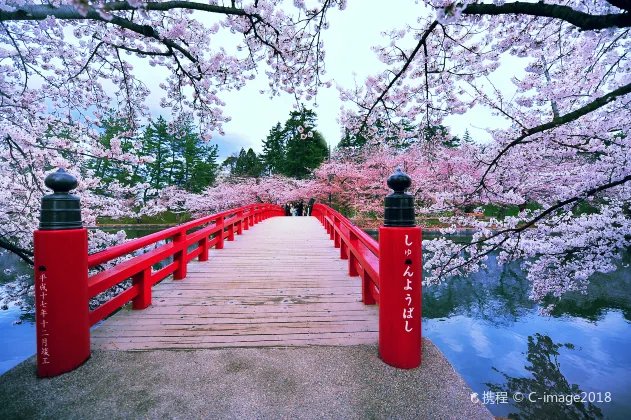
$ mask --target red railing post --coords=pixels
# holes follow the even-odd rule
[[[246,214],[243,220],[243,230],[249,230],[250,224],[251,208],[249,208],[248,211],[247,216]]]
[[[205,237],[201,239],[198,243],[198,245],[202,250],[198,257],[198,261],[202,262],[204,261],[208,261],[208,255],[209,251],[208,242],[208,238],[206,235]]]
[[[348,258],[347,252],[348,248],[346,244],[342,238],[340,241],[340,258],[343,260],[347,260]]]
[[[219,231],[215,233],[217,239],[217,243],[215,245],[215,249],[219,250],[224,248],[224,232],[225,218],[226,217],[222,216],[220,218],[216,219],[215,223],[220,229]]]
[[[68,193],[77,186],[77,180],[62,169],[46,177],[45,184],[55,193],[43,196],[39,229],[34,232],[35,304],[37,363],[37,374],[41,377],[56,376],[75,369],[90,357],[90,346],[88,294],[88,256],[87,231],[82,225],[79,198]]]
[[[380,289],[379,332],[379,354],[383,361],[395,367],[408,369],[418,367],[421,362],[421,275],[422,271],[421,250],[421,228],[415,225],[413,196],[404,192],[411,184],[411,179],[399,169],[388,180],[388,186],[395,191],[386,197],[385,219],[384,224],[379,230],[379,242],[380,256],[379,267]]]
[[[334,215],[334,247],[336,248],[340,248],[340,244],[341,240],[339,232],[335,230],[335,228],[340,229],[340,220],[336,217]]]
[[[362,302],[366,305],[372,305],[376,304],[376,301],[370,290],[371,284],[373,284],[373,281],[370,276],[366,270],[364,270],[364,275],[362,281]]]
[[[178,268],[174,272],[173,276],[174,280],[180,280],[185,278],[187,274],[187,264],[186,260],[187,248],[185,245],[186,237],[186,231],[183,231],[176,234],[173,239],[174,245],[182,248],[175,253],[173,259],[178,262]]]
[[[357,259],[353,253],[352,248],[357,249],[358,245],[358,239],[356,234],[349,230],[349,238],[350,246],[348,262],[348,272],[349,276],[354,277],[359,276],[356,265]]]
[[[228,228],[228,235],[227,240],[230,241],[234,241],[234,235],[235,227],[234,223],[231,223]]]
[[[237,220],[238,218],[237,225],[237,235],[242,235],[243,231],[243,217],[244,211],[242,210],[238,212],[237,213]]]
[[[146,308],[151,305],[152,298],[151,289],[151,267],[149,267],[140,272],[136,274],[132,277],[132,285],[138,285],[140,289],[137,296],[132,301],[132,309],[137,310],[141,310]]]
[[[334,240],[335,231],[334,228],[334,215],[331,213],[329,213],[329,226],[330,230],[329,231],[330,239],[333,240]]]
[[[208,261],[209,255],[209,244],[208,235],[205,235],[198,243],[198,245],[202,250],[199,256],[198,257],[198,261],[202,262],[207,261]]]

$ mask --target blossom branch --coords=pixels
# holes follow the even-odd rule
[[[626,13],[599,15],[592,15],[584,12],[578,11],[568,6],[555,5],[539,3],[512,2],[514,3],[506,3],[500,6],[492,4],[483,4],[479,3],[467,5],[461,14],[476,15],[502,15],[506,14],[523,15],[527,15],[541,17],[546,17],[563,20],[577,27],[582,30],[596,30],[614,27],[631,27],[631,13]]]

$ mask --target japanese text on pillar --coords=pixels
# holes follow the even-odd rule
[[[38,315],[40,316],[41,334],[40,333],[41,345],[41,352],[40,350],[41,362],[43,364],[49,364],[49,358],[48,337],[49,335],[47,331],[47,304],[46,297],[47,293],[46,280],[47,279],[46,274],[42,273],[40,276],[39,293],[40,311]]]
[[[405,331],[409,333],[413,331],[413,328],[409,326],[409,320],[413,318],[413,312],[414,308],[412,305],[413,301],[412,300],[411,292],[413,289],[411,285],[412,281],[411,279],[414,273],[410,271],[410,266],[406,264],[406,267],[403,275],[405,282],[405,286],[403,290],[407,293],[405,299],[407,306],[403,310],[403,318],[405,321]],[[409,241],[408,235],[405,235],[405,246],[409,247],[413,245],[413,242]],[[410,248],[406,248],[404,252],[406,258],[410,256],[412,252]]]

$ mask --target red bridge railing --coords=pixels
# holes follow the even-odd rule
[[[151,245],[170,239],[172,240],[144,254],[132,258],[88,278],[88,298],[92,298],[130,278],[133,286],[88,313],[91,327],[131,300],[133,309],[144,309],[151,304],[151,287],[172,273],[175,280],[185,279],[187,272],[187,263],[197,257],[199,261],[207,261],[209,248],[223,249],[225,240],[232,241],[235,234],[240,235],[251,226],[272,216],[280,216],[285,214],[280,206],[264,204],[246,206],[205,217],[118,245],[88,256],[88,268],[93,268]],[[154,272],[151,266],[173,256],[173,262]],[[205,225],[209,225],[190,233],[188,232]],[[196,247],[189,251],[190,246]]]
[[[323,204],[314,204],[312,214],[322,223],[334,244],[335,248],[340,248],[340,258],[348,261],[348,275],[353,276],[359,276],[362,280],[362,301],[369,306],[380,302],[379,287],[380,283],[379,274],[379,243],[369,235],[353,224],[345,217],[338,212]]]
[[[39,376],[55,376],[74,369],[90,358],[90,327],[131,300],[133,309],[143,309],[151,304],[151,287],[172,273],[175,280],[186,278],[188,262],[195,258],[202,262],[208,260],[210,248],[222,249],[226,240],[230,241],[257,223],[270,217],[286,215],[282,207],[268,204],[249,205],[202,218],[115,246],[88,256],[87,231],[82,225],[79,199],[68,192],[77,186],[77,180],[60,169],[47,177],[44,183],[55,192],[43,197],[39,230],[34,231],[35,295],[37,350],[37,368]],[[340,258],[348,261],[348,274],[362,278],[362,301],[368,305],[379,304],[379,354],[383,361],[398,368],[414,368],[421,364],[421,227],[415,226],[414,197],[405,193],[412,180],[398,169],[388,180],[388,186],[395,191],[386,197],[384,225],[379,229],[379,241],[375,240],[335,210],[323,204],[314,205],[311,212],[325,227],[335,247],[340,249]],[[90,299],[128,279],[132,280],[131,287],[90,311],[88,305]],[[158,247],[89,276],[89,270],[152,245]],[[171,257],[173,261],[154,272],[152,266]]]
[[[151,304],[151,287],[172,273],[175,280],[186,278],[188,262],[195,258],[201,261],[209,260],[209,248],[222,249],[226,240],[230,241],[259,222],[271,217],[286,215],[282,207],[269,204],[253,204],[208,216],[124,243],[88,256],[87,230],[82,226],[79,199],[68,192],[77,186],[76,179],[61,170],[46,177],[46,185],[55,192],[43,198],[39,230],[34,231],[36,332],[37,340],[37,370],[39,376],[54,376],[73,370],[90,357],[90,327],[132,300],[132,309],[143,309]],[[90,311],[88,300],[128,279],[132,280],[131,287]],[[127,256],[152,245],[157,245],[154,249],[131,258],[90,276],[89,270],[121,257]],[[155,272],[152,266],[171,257],[172,261]]]
[[[312,214],[323,224],[335,247],[340,249],[340,258],[348,261],[348,275],[362,277],[362,301],[367,305],[379,304],[379,353],[382,360],[390,365],[401,368],[415,368],[421,364],[421,316],[422,304],[421,275],[422,269],[421,236],[421,228],[414,225],[413,197],[403,192],[409,185],[409,177],[402,172],[398,171],[388,179],[388,185],[396,191],[386,198],[386,215],[383,226],[379,230],[379,242],[374,239],[332,208],[322,204],[314,204]]]

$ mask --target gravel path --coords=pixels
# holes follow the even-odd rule
[[[54,378],[40,379],[35,376],[35,358],[31,358],[0,377],[0,419],[29,418],[254,418],[301,418],[310,419],[336,418],[351,419],[377,418],[468,419],[494,419],[485,406],[470,402],[471,390],[440,352],[429,340],[423,339],[423,363],[420,369],[406,370],[394,369],[379,360],[376,346],[369,345],[337,347],[267,348],[249,348],[185,351],[93,351],[91,359],[77,370]]]

